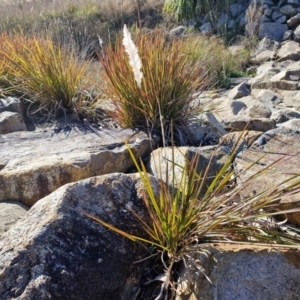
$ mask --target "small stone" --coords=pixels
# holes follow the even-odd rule
[[[228,97],[232,99],[237,99],[246,96],[248,96],[251,92],[248,85],[244,82],[235,87],[229,92]]]

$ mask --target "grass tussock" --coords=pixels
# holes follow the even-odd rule
[[[230,86],[230,77],[236,77],[243,73],[249,62],[250,51],[242,45],[238,51],[233,54],[225,44],[223,40],[215,36],[194,35],[187,38],[186,42],[190,47],[191,54],[197,59],[201,61],[203,66],[207,69],[207,88],[226,87]]]
[[[158,132],[164,131],[163,136],[167,139],[171,139],[171,130],[173,127],[175,139],[180,143],[181,137],[185,136],[188,137],[188,132],[185,130],[187,122],[193,115],[205,109],[204,105],[193,105],[193,94],[197,91],[202,89],[206,84],[206,71],[201,64],[197,57],[192,56],[189,45],[182,40],[173,39],[169,41],[163,33],[158,30],[148,33],[139,33],[134,40],[136,46],[138,50],[137,54],[141,60],[141,72],[143,75],[140,87],[136,82],[133,69],[121,39],[118,40],[115,45],[109,45],[105,50],[101,61],[104,71],[104,75],[105,83],[103,87],[104,93],[112,102],[115,108],[113,115],[114,119],[123,127],[130,127],[139,126],[158,130]]]
[[[56,115],[59,113],[71,112],[76,114],[80,113],[83,101],[78,97],[80,90],[80,86],[90,61],[81,61],[76,54],[54,44],[52,40],[46,39],[31,38],[17,35],[12,38],[5,36],[3,39],[1,55],[5,60],[10,78],[10,83],[17,92],[23,94],[25,98],[32,103],[38,105],[38,111],[47,112],[47,115]]]
[[[179,186],[175,187],[174,182],[159,182],[159,194],[157,195],[152,185],[151,178],[142,162],[138,162],[130,149],[131,155],[145,188],[143,199],[151,220],[150,224],[146,223],[136,215],[148,235],[149,239],[127,234],[105,222],[87,214],[86,215],[112,230],[130,239],[156,248],[158,256],[160,255],[165,269],[160,292],[154,296],[156,300],[163,299],[174,299],[176,287],[174,280],[174,267],[176,262],[185,261],[190,258],[189,254],[199,248],[199,244],[216,242],[256,244],[283,245],[290,247],[299,247],[300,241],[299,231],[285,224],[283,230],[281,227],[282,223],[275,220],[273,216],[299,211],[299,201],[294,202],[287,210],[280,202],[281,196],[299,192],[300,181],[298,174],[284,181],[278,186],[274,186],[264,189],[260,192],[242,197],[243,193],[251,183],[253,176],[242,182],[235,183],[242,173],[236,173],[230,167],[234,154],[235,148],[230,157],[208,187],[205,185],[209,172],[210,164],[200,173],[196,172],[200,156],[196,155],[191,161],[182,166],[182,173]],[[264,178],[275,163],[271,166],[267,166],[253,177]],[[198,262],[194,262],[198,270],[206,275],[204,269]],[[178,166],[173,156],[172,166]],[[252,167],[257,162],[253,162],[248,169]]]
[[[197,16],[202,14],[208,17],[212,22],[216,21],[217,14],[223,12],[227,10],[232,0],[165,0],[164,11],[173,14],[178,21],[183,20],[188,20],[196,17]]]

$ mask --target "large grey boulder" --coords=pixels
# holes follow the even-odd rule
[[[0,134],[6,134],[19,131],[26,131],[27,129],[26,125],[23,119],[19,113],[6,111],[4,112],[0,112]]]
[[[198,252],[195,252],[189,255],[200,264],[203,269],[204,274],[200,272],[190,260],[187,261],[188,268],[182,270],[179,276],[179,288],[183,293],[177,296],[175,300],[210,300],[214,299],[223,300],[234,300],[278,299],[293,300],[299,298],[300,290],[300,266],[299,262],[300,258],[300,253],[298,249],[288,249],[263,246],[247,245],[219,244],[212,245],[202,245],[197,248]],[[211,280],[212,284],[205,278],[204,273]],[[188,283],[190,279],[191,285],[188,289]]]
[[[131,210],[135,211],[146,223],[149,218],[141,198],[143,186],[137,174],[126,175],[118,173],[108,175],[95,177],[66,185],[41,200],[28,211],[24,218],[16,223],[9,231],[0,237],[0,300],[16,299],[21,300],[40,300],[44,299],[71,300],[87,299],[92,300],[129,300],[134,286],[138,284],[145,267],[144,263],[134,264],[139,260],[143,259],[150,254],[144,248],[104,227],[86,216],[82,212],[86,212],[107,222],[131,234],[145,237],[141,224],[133,214]]]
[[[282,24],[277,22],[264,22],[266,23],[261,23],[259,26],[259,38],[261,38],[268,37],[273,39],[276,41],[281,42],[283,38],[284,33],[288,30],[288,26],[286,24]]]
[[[76,181],[93,176],[117,172],[125,172],[134,165],[133,164],[124,142],[126,140],[137,156],[144,157],[150,153],[152,145],[151,139],[145,134],[141,132],[136,132],[132,130],[108,129],[99,130],[93,127],[85,125],[76,126],[74,125],[51,129],[39,130],[32,132],[19,132],[0,136],[0,201],[7,200],[12,200],[19,201],[28,206],[32,206],[36,201],[49,194],[61,186],[67,183]]]

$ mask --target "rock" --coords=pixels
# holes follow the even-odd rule
[[[265,132],[259,139],[254,142],[250,148],[242,152],[235,160],[237,170],[248,170],[243,172],[239,178],[243,182],[252,176],[258,174],[263,171],[264,173],[263,177],[259,176],[251,179],[251,183],[247,185],[247,194],[250,191],[259,191],[266,190],[272,186],[283,188],[294,182],[293,181],[287,182],[283,185],[280,184],[292,176],[299,173],[299,160],[298,155],[300,144],[300,119],[293,119],[284,123],[278,124],[278,128]],[[289,204],[296,200],[299,200],[299,192],[295,191],[294,193],[289,194],[287,199],[283,194],[281,202]],[[292,223],[299,227],[300,223],[300,212],[287,214],[287,219]],[[259,161],[249,169],[249,164]],[[295,178],[294,181],[299,180],[299,178]],[[271,166],[270,169],[266,167]]]
[[[279,11],[274,11],[272,14],[272,20],[275,21],[283,16],[282,13],[278,12]]]
[[[0,113],[6,111],[19,113],[22,117],[23,115],[23,110],[21,101],[17,98],[11,97],[6,97],[8,98],[0,99]]]
[[[293,39],[293,31],[291,30],[289,30],[285,32],[283,38],[283,42],[286,41],[294,40]]]
[[[17,202],[13,201],[3,201],[5,202],[0,202],[0,236],[10,229],[19,219],[23,218],[28,210],[28,207]]]
[[[264,69],[266,70],[260,71],[258,68],[257,72],[257,76],[256,76],[247,82],[251,85],[251,89],[262,89],[264,88],[259,85],[267,85],[264,83],[268,83],[270,78],[279,73],[280,73],[280,70],[276,68],[268,67]]]
[[[270,117],[272,114],[271,110],[260,104],[255,104],[251,106],[249,106],[246,110],[246,115],[252,118],[270,118]]]
[[[282,96],[277,93],[276,93],[271,90],[266,89],[264,90],[260,90],[257,96],[257,97],[260,101],[261,102],[268,107],[272,107],[275,105],[277,105],[283,101],[283,100]]]
[[[214,114],[210,112],[203,114],[200,117],[201,123],[202,121],[202,126],[207,126],[211,128],[211,132],[215,133],[218,136],[223,136],[221,135],[227,134],[227,132],[216,118]]]
[[[81,211],[86,212],[111,224],[128,233],[146,237],[140,223],[130,210],[135,211],[144,221],[149,218],[141,198],[142,184],[137,174],[126,175],[117,173],[99,176],[66,185],[44,198],[31,208],[22,220],[0,237],[0,299],[71,299],[100,299],[104,300],[119,299],[129,299],[134,285],[138,284],[146,265],[134,263],[150,254],[142,247],[106,228],[84,215]]]
[[[271,16],[273,12],[273,10],[268,7],[264,10],[264,15],[268,17],[272,17]]]
[[[212,32],[213,31],[213,27],[211,23],[210,22],[206,22],[208,23],[205,23],[199,28],[201,33],[208,34]]]
[[[27,129],[25,123],[23,119],[19,113],[6,111],[0,113],[0,134],[6,134],[19,131],[26,131]]]
[[[127,140],[137,157],[143,157],[150,153],[152,143],[146,134],[127,129],[123,130],[116,129],[98,130],[91,126],[83,125],[73,126],[69,126],[53,129],[38,130],[33,132],[21,132],[0,136],[0,201],[7,200],[12,200],[19,201],[28,206],[32,206],[36,201],[49,194],[61,186],[67,183],[76,181],[93,176],[117,172],[124,172],[133,166],[133,164],[123,140]]]
[[[239,112],[244,108],[246,109],[247,107],[245,103],[241,101],[231,101],[230,103],[231,113],[234,115],[238,115]]]
[[[279,23],[281,24],[286,23],[286,21],[287,17],[285,16],[281,16],[280,18],[276,19],[277,20],[274,22]]]
[[[288,4],[289,5],[285,5],[280,8],[280,12],[283,14],[288,16],[291,17],[295,16],[297,13],[297,11],[292,5]]]
[[[208,175],[203,188],[202,193],[205,193],[207,187],[212,181],[215,176],[229,159],[228,151],[224,147],[212,146],[205,146],[203,147],[180,147],[172,149],[171,147],[165,148],[161,148],[154,150],[151,154],[150,162],[148,168],[147,167],[149,173],[154,175],[157,179],[161,179],[169,184],[172,184],[174,178],[174,186],[179,187],[182,176],[183,168],[188,160],[190,163],[196,154],[201,154],[197,166],[197,172],[203,175],[211,159],[211,165],[209,169]],[[173,164],[172,165],[173,160],[175,163],[175,169],[173,174]],[[168,173],[168,181],[166,177]]]
[[[244,5],[240,3],[234,3],[229,6],[229,10],[231,14],[231,16],[235,18],[237,17],[244,12],[245,8],[245,5]]]
[[[279,79],[279,77],[281,78],[285,76],[283,73],[279,75],[281,76],[275,77],[275,76],[270,79],[270,81],[258,82],[252,85],[252,88],[255,89],[276,89],[292,91],[296,90],[300,87],[299,86],[298,82],[290,80]],[[272,78],[272,82],[271,80]]]
[[[280,93],[282,95],[283,99],[282,105],[285,107],[289,107],[298,110],[300,109],[300,95],[299,91],[295,90],[293,91],[281,90]]]
[[[300,58],[300,48],[299,43],[298,43],[294,41],[289,41],[285,43],[284,43],[278,51],[277,55],[278,57],[278,62],[288,60],[298,61]]]
[[[285,122],[291,120],[291,119],[300,118],[300,113],[297,112],[289,109],[281,109],[272,113],[271,119],[274,119],[276,123],[277,124]]]
[[[251,62],[255,64],[257,64],[268,61],[273,60],[275,59],[277,55],[276,51],[272,50],[265,50],[263,51],[251,58]]]
[[[288,300],[297,299],[300,292],[300,288],[299,284],[300,278],[300,268],[299,264],[300,254],[297,249],[291,249],[251,245],[242,245],[224,244],[202,245],[194,253],[190,254],[191,258],[199,263],[203,269],[201,273],[190,260],[186,262],[189,269],[182,268],[179,277],[179,288],[183,293],[176,296],[175,300],[192,300],[196,299],[207,300],[215,299],[222,300],[230,300],[237,299],[241,300],[268,299],[286,299]],[[203,273],[208,276],[212,283],[207,280]],[[192,284],[188,290],[188,279]]]
[[[178,36],[176,37],[183,35],[184,32],[186,28],[184,27],[186,26],[181,26],[183,25],[179,26],[171,30],[170,30],[169,34],[173,36]]]
[[[218,29],[219,28],[225,26],[226,26],[227,23],[229,18],[227,14],[223,13],[219,16],[219,18],[216,25]]]
[[[284,34],[288,29],[287,25],[275,22],[267,22],[265,23],[261,23],[259,26],[259,38],[269,37],[279,42],[281,42]]]
[[[257,131],[252,131],[244,130],[246,131],[232,132],[228,133],[228,134],[223,136],[221,140],[220,144],[228,146],[232,150],[236,144],[239,143],[239,146],[235,148],[237,148],[237,154],[241,151],[247,148],[251,147],[255,140],[256,140],[264,133]]]
[[[230,119],[226,119],[222,122],[224,126],[225,129],[229,131],[241,131],[245,129],[249,130],[260,131],[265,132],[271,129],[275,128],[276,125],[274,120],[269,119],[265,118],[253,118],[241,116],[235,116]]]
[[[246,96],[248,96],[251,92],[248,85],[244,82],[235,87],[229,92],[228,97],[232,99],[237,99]]]
[[[289,27],[290,28],[296,27],[296,26],[300,25],[300,15],[298,12],[298,14],[290,18],[287,22],[287,24]]]
[[[271,78],[270,77],[270,82],[287,81],[299,81],[300,77],[300,69],[296,69],[292,70],[293,69],[289,69],[282,71],[275,75]],[[285,89],[289,90],[289,88],[283,88],[281,89]]]
[[[227,29],[233,29],[235,26],[236,25],[234,20],[230,19],[227,24]]]
[[[272,19],[269,17],[265,15],[263,15],[260,21],[262,23],[268,22],[272,22]]]
[[[299,43],[300,41],[300,25],[298,25],[294,31],[294,41]]]
[[[275,51],[276,50],[280,47],[280,43],[276,41],[275,40],[268,37],[264,37],[258,44],[255,51],[255,55],[256,55],[267,50]]]

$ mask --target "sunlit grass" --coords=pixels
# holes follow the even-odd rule
[[[80,86],[89,64],[89,61],[81,61],[75,53],[55,45],[52,40],[47,39],[29,38],[19,35],[12,38],[7,37],[3,41],[1,54],[6,60],[9,73],[11,77],[11,85],[29,101],[38,105],[38,110],[51,115],[56,115],[60,113],[80,113],[82,99],[79,98]],[[20,42],[16,43],[19,38]]]

